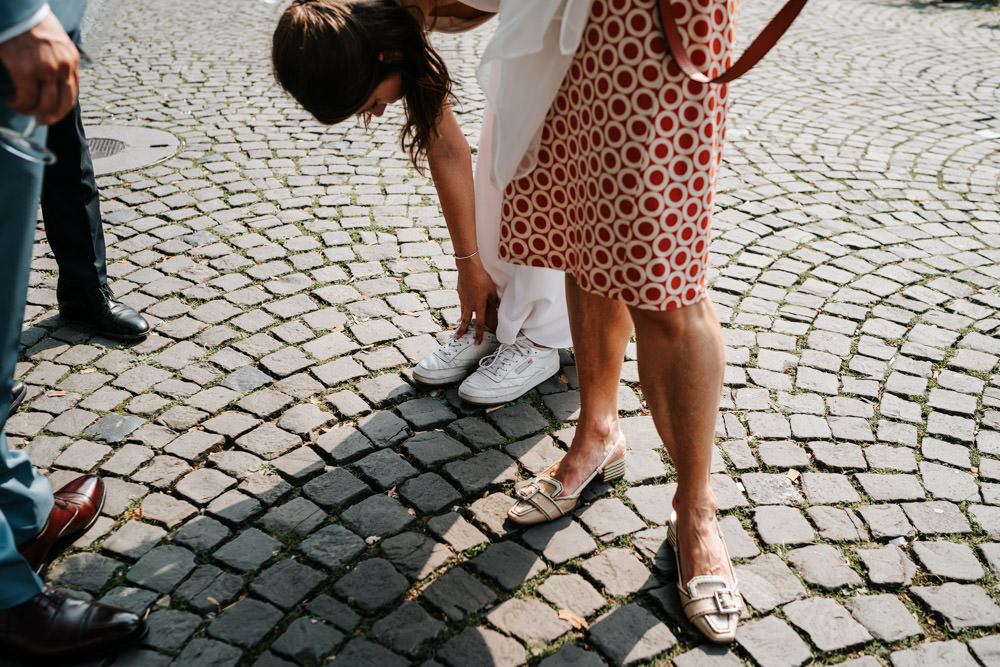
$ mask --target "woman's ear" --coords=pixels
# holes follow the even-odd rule
[[[379,62],[387,64],[393,64],[402,62],[403,58],[403,54],[398,51],[387,51],[389,50],[379,52],[378,57]]]

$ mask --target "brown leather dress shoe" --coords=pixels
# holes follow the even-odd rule
[[[97,519],[104,502],[105,488],[101,479],[95,475],[85,475],[67,484],[54,494],[54,506],[50,514],[46,525],[36,537],[19,546],[19,552],[29,563],[34,570],[39,573],[66,548],[88,530]]]
[[[134,613],[106,605],[78,599],[46,586],[42,592],[18,606],[0,611],[0,655],[16,659],[31,665],[54,665],[87,662],[123,649],[145,636],[147,629],[145,621]]]

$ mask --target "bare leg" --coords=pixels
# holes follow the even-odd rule
[[[626,307],[619,302],[582,290],[568,273],[566,279],[566,296],[580,387],[581,409],[573,441],[567,454],[551,472],[564,485],[564,495],[576,495],[579,486],[600,464],[615,444],[618,433],[618,385],[625,349],[632,330],[632,323]]]
[[[716,500],[710,484],[710,467],[725,364],[721,329],[708,297],[699,303],[672,311],[629,310],[636,327],[640,381],[657,430],[667,449],[678,475],[678,488],[672,504],[676,512],[683,571],[681,581],[686,582],[698,575],[719,575],[732,582],[732,574],[716,524]]]

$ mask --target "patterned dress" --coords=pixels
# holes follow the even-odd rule
[[[581,288],[643,309],[668,310],[696,303],[706,295],[706,267],[713,202],[725,125],[727,93],[726,85],[706,85],[687,80],[668,55],[655,0],[594,0],[581,44],[545,120],[535,169],[506,186],[502,211],[500,256],[508,262],[563,270],[572,274]],[[739,0],[674,0],[672,5],[694,63],[712,77],[729,65]]]

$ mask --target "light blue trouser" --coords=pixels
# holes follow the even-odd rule
[[[53,506],[52,489],[46,478],[34,468],[25,452],[9,449],[3,428],[10,405],[13,375],[18,354],[34,234],[43,173],[42,165],[29,162],[0,147],[0,319],[0,417],[0,609],[16,606],[41,592],[42,582],[17,551],[17,545],[35,536],[43,529]],[[0,100],[0,126],[22,129],[26,118],[14,115]],[[45,128],[36,131],[35,137],[44,143]]]

